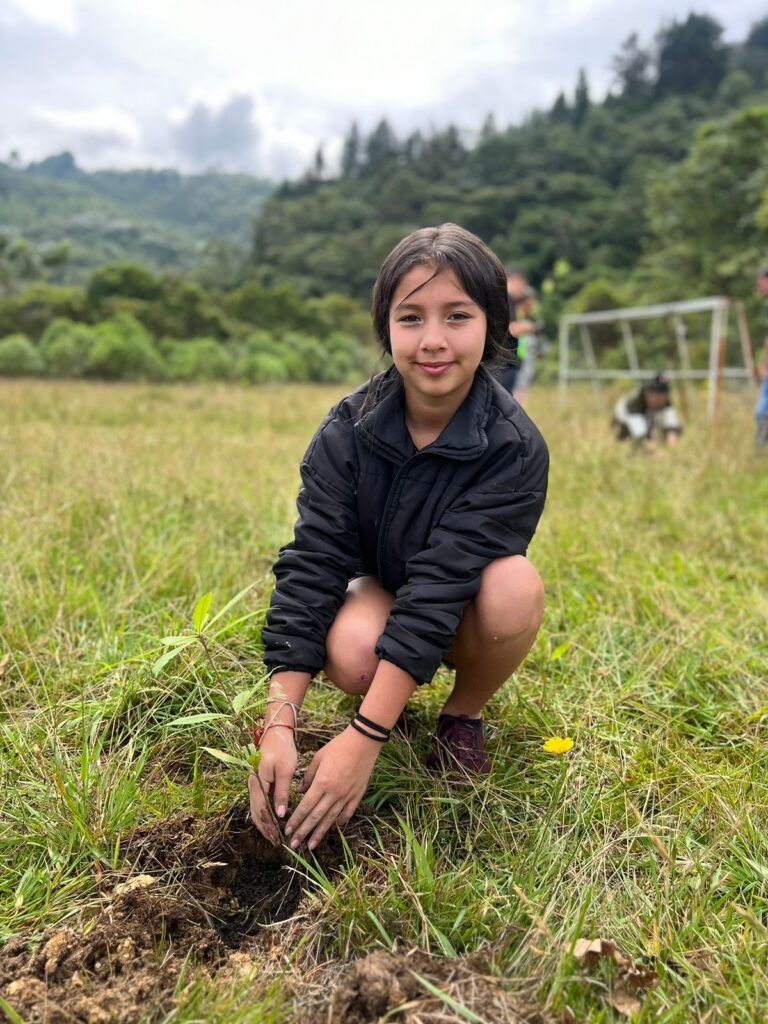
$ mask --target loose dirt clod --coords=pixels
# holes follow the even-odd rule
[[[506,990],[501,979],[487,975],[471,958],[431,957],[418,951],[398,956],[379,951],[348,965],[337,980],[329,1002],[315,1008],[301,1017],[301,1024],[337,1024],[373,1024],[396,1009],[400,1008],[394,1019],[405,1024],[442,1024],[478,1019],[486,1024],[558,1024],[557,1019],[541,1010],[531,1001]],[[442,992],[446,998],[440,998],[424,984],[424,980]]]
[[[125,844],[125,855],[134,872],[129,877],[114,875],[104,893],[105,903],[98,916],[79,927],[48,929],[37,943],[17,936],[0,949],[0,996],[25,1019],[55,1024],[132,1024],[151,1009],[159,1014],[172,1008],[174,989],[187,958],[210,973],[231,964],[235,949],[249,962],[258,950],[262,925],[286,920],[295,913],[306,884],[289,852],[272,848],[246,820],[244,806],[233,812],[201,820],[190,814],[156,823],[136,831]],[[317,850],[317,859],[326,871],[332,871],[341,861],[341,842],[334,835]]]

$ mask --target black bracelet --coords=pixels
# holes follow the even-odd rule
[[[382,726],[367,718],[358,711],[355,716],[355,719],[364,725],[379,732],[389,738],[391,733],[391,729]]]
[[[388,737],[376,735],[368,732],[353,719],[350,723],[351,727],[366,737],[382,744],[388,742]]]

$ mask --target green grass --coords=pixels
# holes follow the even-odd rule
[[[626,953],[657,968],[661,984],[644,998],[640,1021],[763,1021],[768,1000],[768,559],[766,555],[768,464],[753,457],[749,403],[729,395],[714,434],[701,419],[692,423],[678,452],[642,459],[615,445],[586,393],[560,413],[553,391],[534,392],[529,407],[551,446],[552,470],[548,507],[530,554],[545,580],[549,607],[530,659],[487,709],[495,771],[471,796],[428,779],[417,759],[450,680],[442,675],[416,697],[416,753],[393,743],[380,758],[367,796],[373,843],[332,878],[319,877],[302,953],[323,962],[384,947],[454,956],[481,951],[492,972],[529,988],[554,1012],[569,1006],[580,1022],[620,1020],[602,997],[604,979],[585,976],[568,952],[578,936],[613,938]],[[227,807],[242,790],[242,778],[201,751],[233,742],[230,719],[174,726],[179,717],[230,712],[232,696],[263,678],[258,635],[271,584],[270,566],[293,523],[298,458],[339,389],[295,386],[270,389],[186,388],[0,382],[0,660],[4,655],[0,711],[0,919],[3,936],[42,929],[99,903],[95,872],[121,866],[121,842],[134,825],[184,810],[207,813]],[[172,1020],[285,1020],[272,974],[258,1003],[259,981],[229,988],[201,978],[187,989]],[[161,638],[188,629],[195,600],[213,590],[213,613],[249,583],[254,586],[224,620],[209,659],[196,647],[154,676]],[[327,685],[315,684],[305,705],[314,722],[336,724],[352,705]],[[566,757],[546,755],[540,745],[551,735],[572,735],[576,745]]]

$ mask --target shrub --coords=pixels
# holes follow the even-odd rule
[[[94,342],[88,357],[86,371],[89,376],[111,380],[124,379],[161,379],[164,375],[164,362],[154,346],[151,337],[140,323],[128,314],[121,314],[94,327]]]
[[[88,320],[88,313],[84,294],[81,289],[74,287],[62,287],[36,282],[20,294],[10,295],[0,300],[0,336],[20,332],[34,341],[39,339],[47,325],[56,317],[67,317],[73,320]]]
[[[94,271],[89,280],[86,290],[89,306],[98,307],[105,299],[115,296],[119,296],[136,299],[149,300],[156,298],[160,292],[160,284],[149,270],[138,264],[130,262],[120,262],[106,265]]]
[[[0,376],[25,376],[39,374],[42,370],[42,360],[40,354],[25,335],[16,333],[6,337],[0,341]]]
[[[50,376],[61,377],[78,377],[84,374],[94,339],[93,329],[84,324],[76,323],[65,317],[58,317],[51,322],[42,334],[39,347],[46,373]]]
[[[356,367],[354,359],[347,353],[343,351],[330,352],[322,367],[321,381],[327,383],[340,383],[345,381],[355,374]]]
[[[322,381],[327,354],[322,344],[317,338],[303,335],[293,332],[288,332],[281,339],[282,361],[287,371],[289,380],[296,381]]]
[[[283,353],[283,349],[281,343],[274,335],[267,331],[260,330],[260,331],[251,332],[244,338],[244,348],[248,354],[265,353],[281,358]]]
[[[233,358],[224,345],[212,338],[196,338],[188,341],[175,342],[168,347],[167,356],[168,372],[171,379],[187,381],[223,380],[233,378],[235,366]]]
[[[287,381],[288,373],[284,363],[277,355],[258,351],[246,355],[240,366],[240,376],[249,382],[255,384]]]

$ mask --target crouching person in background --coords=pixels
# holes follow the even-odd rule
[[[670,397],[669,381],[663,374],[659,374],[628,396],[623,397],[617,402],[611,423],[618,441],[631,440],[637,448],[652,449],[658,442],[671,447],[676,444],[682,431],[682,424]]]

